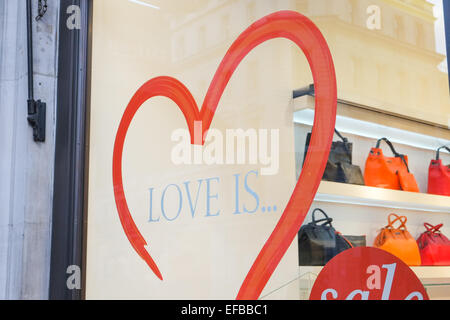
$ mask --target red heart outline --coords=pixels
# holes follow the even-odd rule
[[[184,114],[194,145],[194,122],[202,121],[203,134],[209,129],[219,101],[233,73],[244,57],[254,48],[265,41],[276,38],[287,38],[297,44],[304,53],[310,65],[315,85],[315,116],[310,146],[301,174],[289,201],[279,221],[254,262],[243,283],[237,296],[238,300],[253,300],[258,299],[262,291],[302,225],[316,194],[327,162],[335,128],[337,99],[336,76],[332,57],[326,41],[320,31],[311,20],[297,12],[291,11],[279,11],[262,18],[253,24],[238,37],[229,49],[216,72],[207,93],[200,112],[195,101],[188,89],[176,79],[169,77],[158,77],[148,81],[134,94],[123,115],[116,136],[113,157],[113,181],[115,201],[122,226],[132,246],[158,277],[162,280],[162,275],[153,259],[145,248],[147,244],[134,222],[128,207],[123,187],[122,172],[122,158],[124,143],[128,129],[134,116],[143,103],[152,97],[163,96],[173,100]]]

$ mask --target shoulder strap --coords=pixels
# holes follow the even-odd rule
[[[347,138],[343,137],[340,132],[336,129],[335,130],[336,136],[337,134],[339,138],[343,141],[344,147],[347,153],[351,155],[350,148],[349,150],[348,143],[349,143]]]
[[[407,169],[408,173],[410,172],[409,167],[407,163],[404,155],[398,153],[395,149],[392,143],[386,138],[382,138],[377,141],[376,148],[379,149],[382,141],[385,141],[390,148],[395,157],[401,158],[405,165]]]
[[[445,149],[450,152],[450,148],[447,147],[447,146],[443,146],[437,149],[436,157],[436,160],[439,160],[440,158],[440,150]]]
[[[348,139],[342,136],[340,132],[336,129],[334,130],[336,134],[337,134],[340,139],[341,137],[341,140],[345,143],[349,142],[348,141]]]

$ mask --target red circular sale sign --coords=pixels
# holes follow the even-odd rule
[[[424,287],[413,271],[403,262],[393,255],[381,249],[369,247],[359,247],[353,249],[347,250],[333,258],[322,270],[318,276],[311,291],[310,300],[429,300],[428,296]]]

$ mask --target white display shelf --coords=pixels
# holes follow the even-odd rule
[[[450,197],[420,193],[409,192],[356,185],[332,182],[322,181],[315,198],[315,201],[323,202],[347,204],[359,205],[397,209],[431,212],[450,213]]]

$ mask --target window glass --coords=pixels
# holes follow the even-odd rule
[[[314,209],[319,208],[331,218],[333,228],[350,240],[353,247],[374,247],[380,229],[387,225],[390,212],[408,217],[406,226],[414,242],[426,230],[423,223],[444,224],[440,231],[450,236],[449,197],[429,193],[429,167],[438,147],[449,143],[450,103],[442,0],[194,0],[96,0],[93,5],[89,158],[86,298],[122,299],[234,299],[244,293],[259,299],[308,299],[316,278],[328,260],[315,265],[303,262],[301,254],[320,255],[317,250],[300,243],[299,228],[312,222]],[[286,17],[285,25],[301,33],[305,53],[284,31],[255,47],[239,62],[239,51],[229,50],[243,33],[268,25],[273,18]],[[407,155],[407,167],[400,156],[394,157],[386,141],[380,141],[382,152],[405,171],[406,181],[394,172],[396,186],[373,185],[367,181],[371,151],[382,137],[390,141],[398,154]],[[443,266],[443,275],[430,273],[430,269],[416,265],[411,269],[426,287],[431,298],[448,298],[448,267]],[[329,99],[333,74],[326,59],[315,59],[325,52],[331,53],[337,84],[336,129],[346,140],[345,144],[336,133],[327,159],[334,120],[332,108],[315,109]],[[333,119],[314,134],[310,136],[315,119]],[[220,69],[224,58],[236,69],[225,87],[221,81],[229,76],[232,69]],[[326,46],[314,32],[317,41],[309,42],[307,30],[318,28]],[[206,97],[214,97],[219,93],[217,104],[209,104],[201,110]],[[202,134],[212,109],[211,124],[202,146]],[[439,156],[444,165],[450,163],[449,153],[443,149]],[[242,41],[242,46],[252,46],[249,36]],[[331,246],[335,248],[337,235],[333,233]],[[380,169],[374,168],[371,174],[381,176]],[[303,206],[310,208],[301,215]],[[320,67],[311,70],[310,63]],[[309,160],[309,169],[302,170]]]

